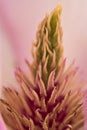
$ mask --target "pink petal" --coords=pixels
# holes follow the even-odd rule
[[[83,110],[84,108],[84,113],[85,121],[84,130],[87,130],[87,88],[84,93],[84,103],[83,106],[84,104]]]
[[[0,117],[0,130],[7,130],[5,125],[1,116]]]
[[[12,48],[14,49],[15,53],[15,54],[19,61],[19,56],[21,60],[20,53],[20,46],[19,45],[21,40],[19,40],[20,38],[21,37],[17,34],[19,34],[16,26],[13,19],[12,18],[10,11],[8,7],[9,7],[7,3],[7,5],[6,7],[6,3],[4,3],[2,2],[0,9],[0,17],[1,21],[0,21],[4,27],[5,30],[11,42]]]

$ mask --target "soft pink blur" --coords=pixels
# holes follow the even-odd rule
[[[3,121],[2,117],[0,115],[0,130],[7,130]]]

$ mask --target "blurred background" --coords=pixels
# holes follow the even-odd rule
[[[45,1],[37,0],[25,0],[27,1],[21,0],[0,0],[0,51],[0,75],[1,82],[0,88],[3,85],[7,85],[11,83],[11,84],[16,85],[16,83],[14,75],[15,66],[20,66],[24,68],[25,68],[24,58],[29,59],[30,63],[32,61],[31,52],[31,45],[33,40],[34,42],[36,35],[36,33],[38,25],[45,15],[51,11],[58,3],[59,1],[62,5],[63,9],[61,18],[63,30],[63,40],[64,52],[64,56],[67,57],[67,64],[70,64],[74,58],[76,61],[76,65],[79,66],[84,78],[87,79],[87,28],[87,0],[43,0]]]

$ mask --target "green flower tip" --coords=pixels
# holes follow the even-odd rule
[[[50,13],[50,14],[45,17],[39,25],[38,30],[36,36],[36,40],[33,45],[33,49],[32,53],[34,58],[33,69],[34,75],[36,75],[38,69],[38,65],[41,63],[43,67],[42,68],[42,78],[45,84],[46,84],[46,83],[51,72],[55,67],[56,71],[56,76],[58,72],[60,67],[60,63],[61,59],[63,56],[62,38],[62,29],[61,24],[60,17],[62,10],[62,8],[60,4]]]
[[[58,21],[59,21],[62,10],[62,6],[59,4],[52,12],[49,16],[50,24],[50,29],[53,35],[55,33]]]

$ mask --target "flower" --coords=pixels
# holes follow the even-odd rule
[[[16,78],[20,86],[21,87],[19,91],[16,90],[11,88],[4,87],[3,91],[4,97],[4,99],[0,99],[0,110],[4,120],[6,124],[10,127],[15,130],[68,130],[72,130],[70,129],[76,130],[83,126],[84,122],[83,112],[82,110],[83,104],[81,101],[83,97],[83,92],[82,94],[81,88],[84,84],[80,79],[78,72],[77,74],[78,68],[74,66],[74,62],[72,62],[70,66],[67,68],[65,68],[65,64],[66,60],[63,55],[62,38],[62,30],[60,18],[62,8],[59,4],[50,14],[46,16],[40,24],[37,31],[36,40],[32,45],[32,51],[33,59],[34,59],[32,64],[31,65],[27,59],[26,63],[32,74],[28,77],[24,72],[24,71],[19,68],[17,68],[15,72]]]

